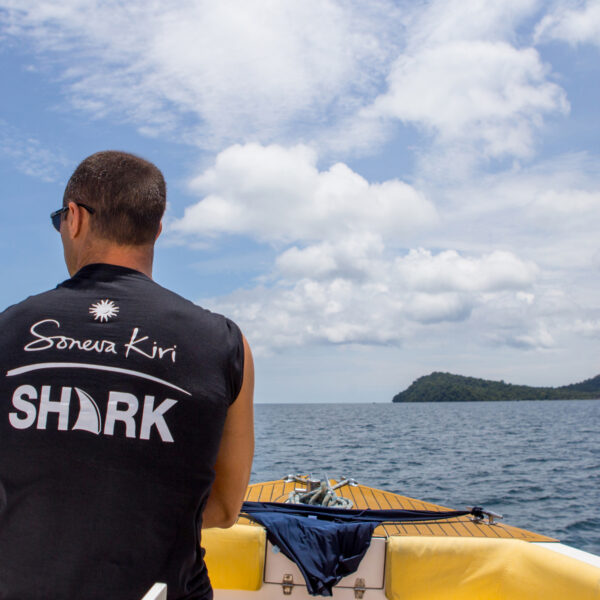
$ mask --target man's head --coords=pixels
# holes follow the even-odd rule
[[[90,220],[91,231],[97,236],[122,245],[153,244],[159,232],[160,223],[166,206],[166,186],[162,173],[155,165],[137,156],[117,151],[103,151],[90,156],[80,163],[69,180],[64,193],[63,206],[67,206],[70,202],[83,203],[94,208],[94,218]]]
[[[127,153],[115,151],[103,151],[89,156],[76,168],[65,189],[62,206],[67,208],[60,228],[65,252],[65,257],[70,273],[90,261],[103,262],[103,254],[152,254],[152,248],[161,228],[161,221],[166,205],[166,185],[161,172],[155,165],[139,157]]]

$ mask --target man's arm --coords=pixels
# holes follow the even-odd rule
[[[202,528],[218,527],[227,528],[234,524],[238,516],[249,480],[254,450],[253,408],[254,370],[252,355],[247,341],[243,337],[244,349],[244,366],[242,386],[237,398],[228,410],[215,467],[216,476],[203,513]]]

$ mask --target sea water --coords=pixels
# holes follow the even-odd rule
[[[251,482],[279,479],[289,473],[306,473],[333,478],[354,477],[358,483],[458,509],[478,505],[505,515],[504,522],[557,538],[563,543],[600,555],[600,400],[530,401],[508,402],[372,404],[257,404],[255,408],[256,446]]]

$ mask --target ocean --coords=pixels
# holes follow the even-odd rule
[[[251,482],[280,479],[289,473],[310,473],[316,476],[326,475],[331,478],[353,477],[360,483],[457,509],[478,505],[504,515],[504,522],[558,538],[563,543],[600,555],[600,400],[532,401],[509,402],[370,404],[258,404],[255,408],[256,447]]]

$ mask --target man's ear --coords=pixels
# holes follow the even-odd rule
[[[71,201],[68,205],[69,210],[65,218],[68,234],[71,239],[78,237],[81,233],[82,228],[83,212],[84,209],[76,204],[77,203]]]
[[[156,235],[155,240],[156,241],[160,235],[162,231],[162,220],[159,224],[158,231]]]

